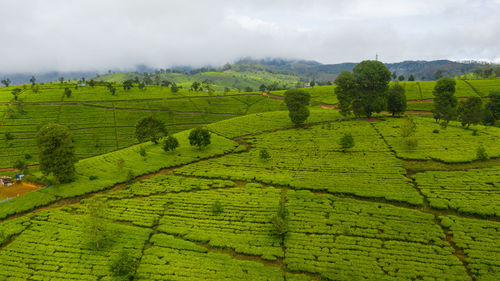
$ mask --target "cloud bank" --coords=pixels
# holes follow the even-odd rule
[[[247,56],[256,58],[275,57],[314,60],[324,63],[354,62],[374,58],[376,53],[383,62],[395,62],[404,60],[465,59],[480,59],[500,62],[500,0],[448,0],[434,1],[392,0],[380,1],[342,0],[336,1],[318,0],[314,1],[278,0],[233,1],[219,0],[206,1],[126,0],[3,0],[0,15],[0,72],[81,71],[104,71],[108,69],[130,69],[139,64],[162,68],[178,65],[220,65]]]

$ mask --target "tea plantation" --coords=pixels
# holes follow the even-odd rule
[[[137,98],[142,92],[135,90],[112,96],[103,89],[79,89],[69,98],[55,97],[48,85],[40,91],[46,94],[47,100],[26,94],[23,113],[9,111],[5,105],[2,132],[10,132],[14,139],[1,141],[2,165],[8,168],[17,157],[35,153],[34,136],[40,122],[55,121],[68,125],[75,136],[76,152],[81,159],[76,165],[76,178],[74,182],[50,186],[0,203],[0,280],[364,280],[500,280],[500,128],[475,125],[468,129],[453,121],[444,129],[431,118],[415,116],[417,147],[408,147],[400,135],[403,119],[381,115],[368,119],[345,119],[335,110],[312,107],[310,116],[303,126],[293,126],[280,100],[251,93],[216,94],[209,96],[182,90],[174,94],[162,88],[148,87],[148,98]],[[169,130],[179,141],[179,147],[170,152],[150,142],[136,144],[134,129],[136,122],[145,115],[159,118],[167,123]],[[211,132],[211,144],[201,148],[191,146],[188,139],[190,128],[201,125]],[[426,99],[426,82],[406,82],[404,87],[415,92],[415,99]],[[127,267],[127,275],[117,274],[114,260],[121,260]],[[346,135],[353,136],[354,146],[345,148],[340,141]],[[478,146],[484,147],[489,159],[478,159]],[[318,97],[331,85],[314,89]],[[477,92],[469,91],[463,95],[474,96]]]

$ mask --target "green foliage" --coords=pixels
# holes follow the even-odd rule
[[[458,119],[464,127],[466,124],[468,128],[472,124],[478,124],[482,120],[483,116],[482,101],[480,97],[472,97],[466,100],[459,102],[457,111],[458,115]]]
[[[26,169],[28,165],[27,164],[23,159],[17,159],[13,167],[18,170],[22,171]]]
[[[65,87],[64,92],[64,93],[68,99],[70,97],[72,92],[70,88],[69,90],[69,87]]]
[[[434,88],[433,94],[435,95],[433,109],[432,111],[436,120],[436,121],[443,120],[448,123],[451,120],[455,120],[457,112],[456,109],[458,102],[457,98],[454,96],[455,92],[455,87],[456,83],[455,80],[449,77],[445,77],[438,80]]]
[[[489,157],[484,146],[479,146],[476,151],[476,155],[477,159],[481,161],[485,161],[489,160]]]
[[[266,149],[261,149],[259,153],[259,158],[263,160],[267,160],[271,158],[271,157],[269,153]]]
[[[12,89],[11,93],[14,97],[14,100],[17,101],[19,96],[21,93],[21,89],[19,88],[16,88]]]
[[[273,234],[282,238],[284,238],[288,231],[289,231],[288,222],[288,212],[282,199],[279,202],[278,209],[275,215],[271,218],[271,222],[273,229]]]
[[[400,134],[402,138],[407,138],[412,136],[416,134],[415,133],[417,128],[417,126],[413,118],[407,117],[408,118],[404,118],[400,128]]]
[[[220,201],[219,200],[215,200],[211,207],[213,216],[214,215],[218,215],[221,214],[224,210],[224,209]]]
[[[163,147],[164,151],[174,151],[179,145],[179,143],[177,139],[173,136],[170,135],[165,139]]]
[[[136,269],[138,263],[136,259],[132,257],[127,250],[123,250],[118,254],[110,261],[109,268],[113,276],[122,278],[119,280],[130,280],[134,277]]]
[[[142,157],[146,157],[147,156],[147,152],[144,146],[141,146],[139,149],[139,153]]]
[[[389,90],[387,102],[387,108],[390,113],[394,116],[394,115],[398,115],[404,112],[405,111],[407,106],[407,102],[404,88],[400,85],[398,84],[394,84],[393,86],[389,88]]]
[[[340,140],[340,144],[344,152],[348,149],[353,148],[355,144],[354,142],[354,138],[353,138],[351,133],[344,133]]]
[[[292,122],[296,125],[300,125],[304,123],[308,118],[310,113],[308,107],[310,100],[310,94],[303,90],[297,89],[290,89],[286,91],[284,101],[289,111],[289,116]]]
[[[211,139],[210,141],[211,136],[209,131],[205,129],[199,127],[192,130],[191,131],[188,138],[191,146],[196,146],[200,149],[203,147],[205,147],[211,143]]]
[[[83,234],[87,237],[88,241],[91,245],[95,245],[95,248],[98,249],[103,246],[103,243],[109,234],[106,227],[106,223],[103,218],[105,215],[106,206],[104,201],[94,197],[88,200],[86,206],[86,218],[82,226],[82,230]]]
[[[486,109],[488,109],[491,113],[494,119],[496,120],[500,120],[500,91],[494,91],[490,93],[489,98],[490,99],[488,103],[486,105]]]
[[[54,123],[49,123],[49,124],[42,126],[36,137],[37,143],[40,153],[39,157],[40,165],[40,170],[46,175],[53,173],[60,182],[64,183],[74,180],[75,174],[75,169],[74,165],[77,161],[75,156],[73,139],[70,130],[66,127],[62,125]]]
[[[439,132],[439,130],[438,129],[434,129],[433,132],[433,133],[438,134]]]
[[[353,111],[356,116],[364,115],[370,117],[373,112],[380,112],[387,107],[387,94],[389,81],[391,80],[391,73],[384,64],[378,61],[363,61],[354,67],[352,75],[347,72],[341,73],[336,80],[337,89],[335,91],[339,100],[341,112],[346,115],[350,112],[349,103]]]
[[[146,117],[141,120],[136,126],[136,130],[135,135],[139,142],[150,141],[158,145],[159,138],[160,139],[168,134],[163,121],[156,119],[152,117]]]

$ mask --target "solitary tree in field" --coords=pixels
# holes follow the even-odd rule
[[[59,79],[58,79],[62,85],[63,81],[64,83],[64,77],[59,77]]]
[[[316,84],[317,83],[313,80],[308,84],[312,87],[314,87]]]
[[[406,110],[407,104],[407,102],[404,88],[400,85],[396,83],[394,86],[390,87],[388,95],[388,101],[387,103],[388,111],[392,113],[393,116],[398,115],[402,113]]]
[[[129,79],[129,80],[124,81],[123,83],[123,87],[125,91],[130,90],[133,86],[133,81]]]
[[[8,87],[10,85],[11,81],[9,78],[7,78],[2,80],[1,79],[1,83],[5,85],[5,87]]]
[[[163,149],[166,151],[172,151],[176,149],[179,145],[179,143],[177,139],[173,136],[170,135],[165,139]]]
[[[400,133],[404,143],[407,145],[408,149],[414,148],[418,145],[418,141],[415,137],[416,129],[417,128],[416,124],[412,118],[408,117],[404,118],[404,119],[400,128]]]
[[[408,78],[408,81],[415,81],[415,79],[412,73]]]
[[[34,86],[36,82],[36,78],[33,76],[32,76],[29,81],[33,84],[31,85]]]
[[[476,124],[480,122],[483,116],[482,101],[480,97],[472,97],[466,100],[459,102],[457,111],[459,120],[463,126],[467,125],[468,128],[472,124]]]
[[[400,75],[398,78],[399,81],[404,81],[405,78],[404,75]]]
[[[267,86],[263,84],[261,84],[259,88],[259,89],[261,92],[265,92],[267,88]]]
[[[106,224],[103,218],[105,210],[105,203],[98,198],[94,197],[89,199],[86,205],[86,213],[87,215],[84,222],[82,231],[84,232],[88,239],[90,244],[95,244],[97,250],[101,246],[104,239],[106,238],[107,234]]]
[[[391,76],[393,78],[391,79],[395,81],[397,78],[398,77],[395,71],[394,71]]]
[[[441,120],[445,120],[446,124],[451,120],[455,119],[456,115],[456,109],[458,102],[455,96],[454,97],[456,81],[448,76],[437,81],[436,85],[434,89],[433,93],[435,97],[432,111],[436,120],[437,121]]]
[[[200,89],[201,84],[199,83],[200,82],[194,81],[191,86],[191,90],[198,91],[199,87]]]
[[[11,94],[14,95],[14,100],[18,101],[16,100],[18,100],[18,96],[20,95],[21,91],[22,90],[18,88],[14,88],[13,90],[12,88]]]
[[[289,111],[289,116],[291,120],[295,125],[299,125],[304,123],[307,119],[310,113],[308,107],[310,99],[310,94],[303,90],[299,89],[290,89],[285,92],[285,96],[284,100],[287,107]]]
[[[140,121],[136,126],[136,130],[135,135],[139,142],[150,141],[158,145],[158,140],[163,137],[167,135],[167,130],[166,130],[164,122],[156,119],[152,117],[146,117]]]
[[[489,101],[486,105],[486,109],[490,111],[492,115],[495,120],[499,120],[500,118],[500,91],[493,91],[495,92],[491,92],[489,96]],[[499,68],[500,70],[500,67],[498,67]]]
[[[346,150],[351,148],[354,147],[354,139],[350,133],[345,133],[340,140],[340,144],[343,150],[344,153]]]
[[[203,147],[205,147],[211,143],[211,136],[209,131],[205,129],[201,128],[194,128],[190,133],[188,138],[191,146],[196,146],[200,149]]]
[[[349,112],[349,104],[355,116],[359,116],[364,115],[370,118],[373,112],[380,112],[386,108],[387,104],[387,94],[389,81],[391,80],[391,73],[383,63],[378,61],[364,61],[353,67],[353,73],[348,72],[344,72],[339,75],[335,82],[338,86],[335,90],[341,109],[344,108],[346,112]]]
[[[38,132],[36,139],[40,153],[39,157],[40,169],[46,175],[53,173],[56,178],[62,183],[73,181],[75,174],[75,169],[74,165],[77,160],[74,151],[74,142],[70,130],[65,126],[54,123],[50,123],[43,126]]]
[[[64,92],[67,98],[68,97],[69,98],[70,97],[72,92],[70,88],[69,90],[69,87],[66,87],[65,90],[65,92]]]

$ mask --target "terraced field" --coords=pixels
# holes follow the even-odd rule
[[[462,162],[475,163],[477,144],[483,145],[491,157],[500,157],[500,128],[473,126],[476,132],[452,123],[444,130],[430,118],[416,117],[418,146],[411,150],[404,146],[399,135],[402,118],[373,118],[369,120],[344,120],[336,111],[315,108],[304,127],[294,127],[284,111],[250,114],[205,125],[212,133],[212,143],[204,149],[190,147],[187,137],[189,130],[175,133],[181,145],[173,152],[166,152],[152,143],[136,145],[78,161],[76,182],[46,188],[0,203],[0,280],[115,280],[108,265],[125,249],[136,263],[133,280],[500,280],[500,220],[499,207],[500,189],[498,160],[484,162],[485,169],[468,169]],[[86,126],[103,123],[120,133],[117,124],[125,124],[145,109],[152,114],[166,112],[175,106],[175,112],[161,116],[173,124],[190,112],[197,112],[218,102],[205,122],[215,121],[240,102],[245,105],[245,114],[261,106],[273,106],[272,99],[241,95],[237,97],[189,98],[155,101],[135,101],[125,104],[118,101],[86,104],[44,104],[47,120],[56,117],[62,122],[69,122],[73,132],[82,130],[82,141]],[[279,202],[283,203],[287,232],[282,236],[276,234],[274,216],[282,211]],[[92,218],[104,227],[99,249],[88,227]],[[408,169],[411,159],[429,163],[429,168],[415,174]],[[101,143],[120,148],[127,138],[124,132],[114,139],[102,138]],[[346,133],[353,135],[355,146],[344,150],[338,141]],[[88,213],[93,208],[98,208],[97,217]],[[263,149],[269,154],[270,158],[260,157]],[[146,157],[139,154],[141,146],[146,152]],[[91,117],[84,121],[88,107]]]
[[[205,93],[184,91],[180,93],[171,93],[169,88],[152,86],[145,90],[133,90],[120,92],[113,97],[105,87],[85,88],[81,87],[77,90],[73,90],[72,97],[63,97],[63,86],[50,84],[42,87],[39,93],[33,93],[28,89],[19,98],[24,100],[21,113],[16,106],[9,106],[13,111],[5,115],[4,121],[0,126],[0,168],[12,167],[16,160],[22,159],[31,164],[37,164],[37,149],[35,141],[36,132],[41,125],[50,122],[58,122],[69,127],[72,131],[75,140],[76,154],[80,159],[102,154],[138,143],[135,137],[135,126],[139,120],[147,116],[153,116],[165,122],[169,133],[174,133],[198,126],[234,117],[252,113],[281,110],[285,108],[281,101],[262,97],[259,93],[247,94],[230,93],[226,95],[220,93],[209,96]],[[12,96],[4,89],[0,97]],[[7,105],[3,105],[3,109],[7,111]],[[208,96],[199,96],[203,94]]]

